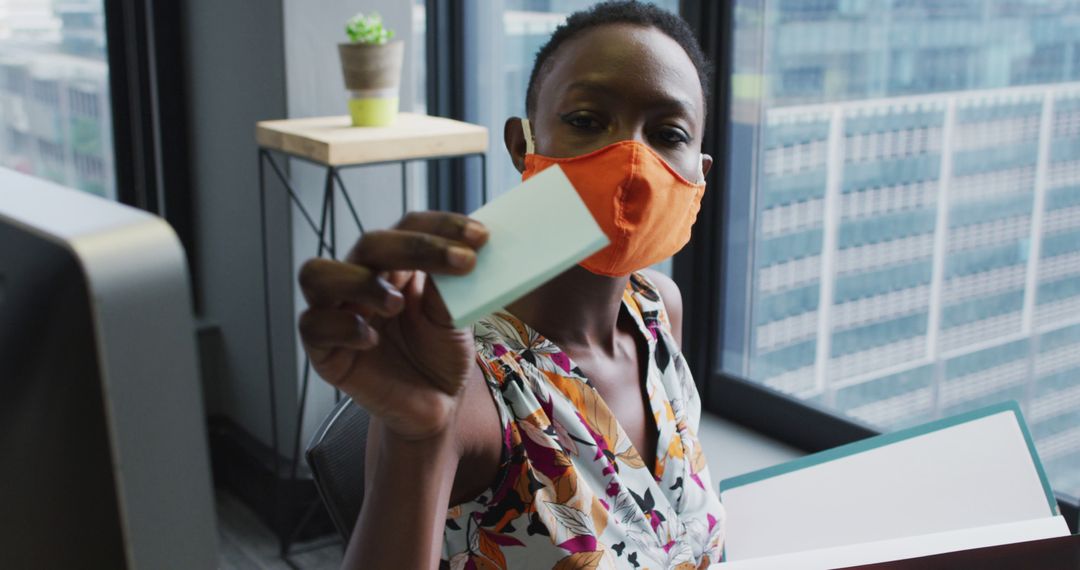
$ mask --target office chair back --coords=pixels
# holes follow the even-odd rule
[[[334,524],[344,540],[348,542],[360,512],[364,494],[365,454],[370,415],[349,398],[344,398],[330,413],[310,441],[305,454],[320,496]]]

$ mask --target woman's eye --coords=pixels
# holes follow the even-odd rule
[[[659,138],[664,142],[672,145],[685,143],[689,142],[689,136],[680,129],[672,128],[662,129],[658,134]]]
[[[581,114],[564,117],[564,121],[568,124],[574,127],[584,129],[596,129],[600,127],[600,123],[594,118],[587,115],[579,115]]]

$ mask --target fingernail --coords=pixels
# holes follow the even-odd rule
[[[450,264],[454,267],[463,269],[469,266],[473,261],[475,254],[471,250],[464,248],[453,246],[448,249],[448,259]]]
[[[482,240],[488,235],[487,229],[482,225],[476,222],[471,221],[466,224],[464,231],[464,237],[469,241],[474,242]]]
[[[352,343],[353,347],[361,350],[365,350],[370,348],[377,344],[378,335],[376,331],[366,324],[358,322],[357,336],[353,339]]]
[[[388,293],[384,301],[384,308],[389,311],[396,312],[402,308],[404,303],[403,295],[396,293]]]

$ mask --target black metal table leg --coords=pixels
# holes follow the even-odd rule
[[[311,360],[305,356],[300,391],[300,400],[298,405],[291,458],[289,485],[289,505],[294,504],[300,457],[300,444],[304,420],[306,416],[306,404],[311,373]],[[334,214],[334,184],[333,171],[328,169],[325,179],[316,257],[322,257],[325,250],[334,258],[336,246]],[[281,543],[282,557],[288,556],[289,548],[310,518],[310,514],[301,519]],[[326,245],[326,234],[329,230],[329,246]],[[279,450],[275,449],[275,455],[279,455]],[[309,512],[313,508],[309,506]]]
[[[337,183],[340,188],[350,212],[354,220],[361,235],[366,232],[361,222],[354,205],[349,195],[345,186],[340,177],[338,169],[334,169],[334,176]]]
[[[407,204],[408,186],[407,171],[408,161],[401,161],[401,174],[402,202],[401,206],[402,216],[404,216],[408,209]]]
[[[486,159],[486,154],[481,153],[479,156],[481,160],[481,180],[482,200],[482,204],[486,204],[488,201],[488,193]]]
[[[271,442],[275,452],[272,462],[274,470],[273,487],[274,507],[273,512],[274,532],[279,537],[279,542],[283,542],[284,534],[282,527],[283,523],[280,506],[280,458],[277,452],[279,447],[276,396],[276,387],[274,377],[269,276],[268,257],[268,245],[266,211],[264,162],[268,155],[267,151],[260,149],[258,155],[258,170],[261,240],[263,276],[264,310],[267,356],[271,429]]]
[[[328,167],[325,184],[326,190],[326,199],[329,204],[329,248],[329,253],[332,259],[337,259],[336,251],[336,201],[334,189],[334,185],[336,169],[333,167]]]

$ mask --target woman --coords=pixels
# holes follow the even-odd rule
[[[643,269],[677,252],[687,241],[712,159],[700,149],[706,109],[707,64],[685,21],[654,7],[634,2],[610,2],[571,16],[537,55],[527,95],[527,119],[509,118],[504,133],[509,155],[525,179],[553,163],[561,165],[613,244],[468,330],[455,329],[427,273],[468,274],[487,238],[485,227],[463,216],[439,212],[410,213],[394,229],[365,234],[343,263],[312,259],[301,270],[300,281],[310,307],[299,320],[303,342],[318,373],[372,413],[364,504],[344,562],[350,568],[480,568],[698,568],[719,560],[724,518],[695,435],[701,405],[680,351],[681,305],[679,290],[668,277]]]

